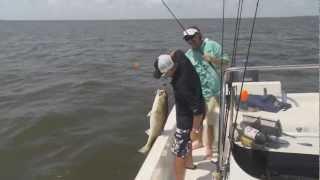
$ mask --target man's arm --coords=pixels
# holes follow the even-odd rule
[[[192,65],[188,59],[182,51],[176,51],[176,59],[178,55],[180,59],[181,58],[184,58],[181,60],[185,61],[185,64],[183,68],[183,72],[181,75],[181,82],[179,85],[179,89],[181,94],[185,99],[189,107],[193,112],[194,115],[198,115],[203,114],[204,110],[204,101],[202,97],[201,85],[200,80],[195,70]]]
[[[225,52],[222,57],[222,50],[221,45],[213,41],[208,41],[206,46],[206,51],[204,52],[203,59],[204,59],[209,62],[218,66],[220,66],[222,61],[223,68],[225,66],[228,66],[230,62],[230,60],[227,54]]]
[[[194,139],[199,138],[200,129],[202,128],[202,124],[205,111],[204,100],[202,96],[201,85],[200,80],[197,74],[192,65],[185,55],[182,51],[176,51],[175,56],[177,58],[184,58],[183,60],[186,62],[181,79],[183,83],[179,86],[180,91],[182,95],[185,99],[190,109],[192,110],[193,114],[193,121],[191,135],[191,139]]]
[[[203,116],[203,114],[198,114],[200,115],[194,115],[193,118],[193,130],[197,132],[198,131],[202,128]]]
[[[200,138],[201,137],[199,133],[201,132],[200,129],[201,131],[203,120],[203,114],[199,114],[201,115],[194,115],[193,118],[193,125],[192,130],[190,136],[191,140],[195,140]]]

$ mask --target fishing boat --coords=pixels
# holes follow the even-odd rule
[[[231,111],[226,123],[220,124],[221,132],[221,142],[220,146],[221,150],[219,165],[223,173],[224,178],[230,177],[230,179],[266,179],[298,179],[304,177],[304,179],[319,179],[319,92],[309,92],[305,90],[301,93],[295,88],[291,89],[287,86],[288,81],[284,87],[281,81],[264,81],[260,82],[247,82],[242,85],[252,94],[270,98],[270,94],[277,98],[273,100],[273,105],[278,106],[279,110],[258,108],[258,110],[243,110],[236,112],[239,107],[240,102],[236,100],[240,95],[239,89],[241,83],[233,83],[232,89],[234,93],[230,93],[231,99]],[[268,142],[259,145],[247,144],[240,134],[231,133],[242,124],[248,124],[248,122],[266,135],[270,137]],[[250,71],[269,72],[274,74],[278,72],[304,72],[308,71],[318,72],[319,68],[319,64],[311,65],[298,65],[276,66],[254,67],[247,68]],[[230,68],[225,72],[243,71],[245,68]],[[226,113],[221,113],[221,119],[225,119]],[[282,109],[277,103],[279,102],[284,103]],[[256,123],[260,121],[260,129]],[[226,99],[222,97],[225,106]],[[243,173],[246,177],[244,177],[238,175]]]
[[[319,179],[319,82],[314,78],[314,82],[300,77],[300,81],[305,81],[310,83],[304,84],[291,78],[291,74],[298,74],[319,77],[320,64],[314,64],[269,66],[248,66],[251,43],[259,2],[257,1],[245,63],[239,66],[235,65],[235,60],[240,24],[243,0],[239,0],[239,4],[232,58],[232,67],[220,72],[221,80],[219,122],[219,138],[217,154],[215,163],[204,159],[204,149],[198,149],[193,151],[194,162],[198,165],[196,170],[186,170],[185,180],[210,180],[215,179],[246,180],[269,179],[276,180],[293,180],[297,179],[312,180]],[[174,156],[170,151],[176,126],[175,107],[173,107],[170,113],[162,135],[158,137],[135,178],[137,180],[174,180]],[[184,29],[182,24],[162,0],[164,4],[182,29]],[[222,57],[223,55],[223,32],[222,34]],[[269,78],[258,78],[261,75]],[[299,83],[303,84],[301,88]]]
[[[239,99],[241,82],[234,82],[228,85],[227,79],[232,73],[245,71],[245,67],[233,67],[227,69],[224,74],[222,91],[223,95],[221,101],[220,122],[219,153],[216,164],[203,159],[204,155],[204,149],[199,149],[193,152],[194,161],[199,167],[195,170],[186,170],[186,180],[201,179],[206,179],[210,180],[219,175],[219,178],[224,179],[236,180],[241,179],[251,180],[260,179],[319,179],[319,92],[299,92],[284,86],[282,80],[247,82],[243,83],[243,87],[252,95],[262,96],[269,95],[276,97],[279,102],[285,102],[291,106],[281,109],[277,112],[272,112],[262,109],[249,109],[241,108]],[[159,136],[145,160],[138,173],[135,180],[169,180],[174,179],[173,168],[174,157],[170,150],[171,145],[175,128],[175,108],[173,107],[166,123],[163,134]],[[268,132],[272,142],[261,144],[256,144],[251,140],[244,140],[239,138],[240,134],[235,129],[241,129],[240,125],[247,122],[253,123],[259,120],[262,121],[265,126],[270,128]],[[300,71],[304,72],[309,71],[318,72],[320,67],[319,64],[303,65],[267,66],[255,66],[246,68],[249,71],[257,71],[260,73],[264,73],[268,72],[273,74],[277,72]],[[231,88],[231,92],[226,91]]]

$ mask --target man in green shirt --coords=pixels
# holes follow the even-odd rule
[[[203,133],[207,141],[205,144],[206,155],[206,159],[212,159],[212,146],[213,140],[215,143],[215,147],[219,137],[213,135],[218,133],[218,121],[220,88],[220,78],[221,60],[224,68],[229,65],[229,58],[225,54],[222,58],[221,46],[217,42],[207,39],[203,39],[200,29],[194,26],[187,29],[183,32],[184,40],[192,47],[185,53],[197,72],[201,82],[202,94],[205,99],[206,103],[206,116],[203,124],[207,126]],[[203,146],[202,139],[202,132],[198,135],[192,135],[197,138],[193,141],[193,149],[195,149]]]

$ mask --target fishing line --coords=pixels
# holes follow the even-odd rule
[[[220,97],[219,107],[223,106],[221,101],[222,97],[223,96],[221,92],[222,92],[223,84],[222,85],[223,77],[223,67],[224,49],[224,32],[225,8],[225,0],[221,0],[223,1],[222,6],[222,26],[221,43],[221,52],[220,69]],[[220,146],[222,139],[220,132],[222,130],[219,130],[218,137],[218,155],[220,156],[221,153]],[[217,163],[219,165],[218,169],[221,170],[220,163],[221,159],[219,157]],[[220,123],[224,123],[220,121],[218,122],[220,128]],[[224,151],[224,144],[222,147],[222,151]],[[220,108],[221,111],[223,111],[223,108]]]
[[[186,29],[181,22],[169,7],[165,2],[166,1],[162,0],[161,1],[163,4],[167,9],[179,25],[184,32],[188,35],[189,35],[187,31],[186,30]],[[204,55],[204,51],[203,53],[200,49],[199,52],[202,54],[200,55]],[[213,65],[210,63],[209,63],[213,69],[215,69]]]
[[[248,61],[250,53],[250,47],[251,49],[253,35],[256,19],[258,9],[260,0],[257,0],[255,12],[253,22],[252,28],[250,34],[249,44],[247,54],[245,63],[244,67],[244,71],[242,76],[241,87],[239,92],[241,93],[243,89],[243,86],[246,73],[247,69]],[[230,139],[230,150],[228,155],[228,159],[227,162],[231,161],[230,160],[231,152],[232,151],[234,138],[233,139],[234,133],[236,128],[234,127],[231,132]],[[238,104],[236,111],[235,119],[234,126],[238,125],[237,124],[239,108],[240,107]],[[240,95],[239,98],[238,97],[237,102],[240,102]]]
[[[235,66],[235,59],[237,52],[238,43],[240,28],[241,20],[242,16],[243,4],[243,0],[238,0],[237,18],[236,19],[235,31],[233,45],[233,50],[231,60],[231,67]],[[231,94],[231,90],[233,79],[233,74],[230,74],[228,82],[228,92],[229,96]],[[226,114],[225,121],[226,121],[225,125],[226,128],[228,124],[227,118],[228,120],[229,108],[227,105],[226,110]]]
[[[237,13],[236,25],[235,29],[234,42],[234,46],[233,50],[232,57],[231,65],[234,66],[235,66],[235,58],[237,53],[238,41],[240,29],[241,20],[242,16],[243,4],[243,0],[239,0],[238,8]]]
[[[238,0],[237,16],[236,21],[234,39],[233,44],[233,48],[231,60],[231,66],[234,66],[235,64],[235,58],[237,51],[238,41],[240,29],[240,25],[242,16],[243,2],[243,0]],[[229,94],[229,99],[227,99],[227,103],[225,111],[225,118],[223,119],[225,130],[222,135],[223,136],[218,139],[222,138],[223,142],[225,141],[227,134],[226,130],[228,126],[229,122],[228,120],[229,116],[230,108],[230,101],[232,97],[231,96],[231,89],[233,80],[233,76],[231,73],[229,76],[228,89],[227,93]],[[224,16],[224,5],[225,1],[223,0],[223,18]],[[222,91],[222,81],[222,76],[221,79],[221,84],[220,91],[221,93]],[[224,143],[222,149],[223,153],[225,148],[225,143]],[[227,157],[227,165],[229,162],[229,157]],[[223,96],[220,92],[220,98]],[[221,160],[224,161],[223,157]],[[222,47],[223,49],[223,45],[222,43]],[[219,123],[223,123],[221,122],[219,121]],[[221,103],[220,106],[221,108]],[[232,148],[231,146],[230,149]],[[220,132],[219,135],[220,136]]]

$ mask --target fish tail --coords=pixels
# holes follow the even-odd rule
[[[144,146],[137,151],[141,153],[143,154],[146,154],[150,149],[150,147],[146,145]]]

